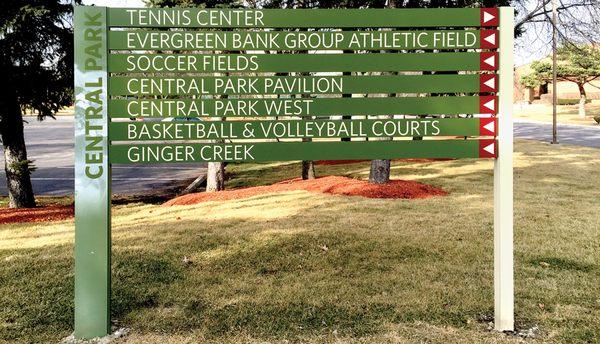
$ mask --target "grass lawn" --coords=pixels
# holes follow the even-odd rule
[[[133,332],[118,343],[255,343],[302,342],[394,343],[415,342],[440,343],[509,343],[526,341],[520,337],[487,330],[493,313],[492,214],[492,160],[458,160],[434,162],[393,162],[393,177],[421,181],[449,190],[450,196],[418,200],[384,200],[310,193],[302,191],[264,195],[246,199],[172,207],[138,203],[113,206],[113,319]],[[523,331],[537,326],[536,342],[596,343],[600,330],[600,193],[597,176],[600,169],[600,149],[522,141],[516,143],[515,172],[515,228],[516,316],[518,328]],[[55,343],[72,332],[73,312],[73,221],[50,223],[0,225],[0,342]],[[299,164],[294,164],[230,165],[228,187],[263,184],[299,175]],[[347,165],[317,166],[317,174],[342,174],[360,178],[368,176],[368,162]]]
[[[45,197],[40,197],[36,199],[37,204],[38,206],[57,205],[72,205],[74,200],[72,196],[71,197],[59,196],[43,196]],[[8,207],[9,202],[8,197],[0,197],[0,208],[4,208]]]
[[[557,106],[557,122],[563,124],[596,125],[598,123],[592,118],[595,116],[600,116],[600,101],[595,100],[590,103],[586,104],[586,118],[584,119],[580,118],[578,114],[578,105],[561,105]],[[521,119],[542,122],[552,122],[552,108],[551,104],[541,103],[535,103],[530,105],[514,104],[514,117],[517,119]]]

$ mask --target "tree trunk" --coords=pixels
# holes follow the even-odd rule
[[[209,162],[207,167],[206,186],[205,192],[215,192],[224,190],[225,162]],[[226,121],[227,119],[225,116],[220,118],[213,118],[212,121]],[[213,140],[212,143],[224,143],[224,140]],[[227,99],[229,95],[224,95],[218,98],[222,99]],[[229,73],[225,73],[226,76],[229,76]]]
[[[220,191],[224,190],[224,180],[225,166],[224,162],[209,162],[207,169],[206,192],[213,192]]]
[[[369,182],[377,184],[384,184],[390,181],[390,160],[371,160],[371,167],[369,177]]]
[[[305,160],[303,161],[302,162],[302,167],[301,176],[303,180],[314,179],[316,178],[315,170],[314,165],[314,161],[310,160]],[[310,138],[303,138],[302,141],[305,142],[310,142],[313,140]]]
[[[36,206],[30,178],[30,170],[24,138],[23,121],[21,111],[17,103],[11,104],[2,104],[3,112],[0,122],[0,133],[4,149],[5,169],[10,208],[31,208]]]
[[[302,160],[302,167],[301,174],[302,180],[314,179],[316,178],[314,165],[314,161],[310,160]],[[302,72],[295,74],[304,77],[312,75],[310,72]],[[302,138],[302,142],[312,142],[312,138]],[[304,98],[310,98],[310,94],[303,94],[299,97]],[[308,51],[298,51],[297,54],[308,54]],[[313,118],[313,119],[316,117],[302,117],[302,120]]]
[[[579,109],[578,107],[579,117],[585,120],[586,114],[585,106],[586,102],[586,92],[583,83],[577,83],[578,86],[580,94]]]
[[[369,182],[377,184],[384,184],[389,182],[390,178],[390,169],[391,161],[386,159],[387,160],[381,160],[372,160],[371,165],[369,177]],[[395,0],[388,0],[386,5],[383,7],[388,8],[396,8]],[[394,95],[387,95],[390,96],[396,96]],[[389,137],[388,140],[392,140]],[[384,51],[381,52],[384,53]]]
[[[314,161],[302,161],[302,178],[303,180],[314,179],[316,178],[315,174]]]
[[[340,141],[347,142],[351,141],[351,138],[349,137],[342,137]],[[352,98],[352,94],[342,94],[342,98]],[[352,119],[352,116],[349,116],[345,115],[347,116],[342,116],[342,120],[348,120]],[[351,50],[343,50],[343,53],[346,54],[351,54],[354,52]],[[353,74],[350,72],[343,72],[342,75],[345,76],[350,76]]]

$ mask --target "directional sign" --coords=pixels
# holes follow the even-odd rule
[[[482,158],[493,158],[497,156],[497,142],[494,140],[489,140],[483,139],[485,140],[479,140],[479,157]]]
[[[498,44],[499,34],[497,30],[481,30],[480,33],[480,47],[484,49],[496,49],[498,48]]]
[[[497,112],[498,101],[496,96],[482,96],[480,97],[479,98],[480,104],[479,113],[484,114],[493,114]]]
[[[128,9],[108,8],[108,27],[152,27],[223,28],[336,28],[417,27],[465,27],[498,26],[498,10],[494,8],[445,8],[398,10],[374,9],[290,9],[286,10],[272,9],[255,10],[233,9],[167,8],[146,8]]]
[[[499,24],[499,15],[498,8],[484,8],[480,9],[480,22],[481,26],[498,26]]]
[[[492,117],[490,118],[479,118],[479,135],[482,136],[497,136],[497,119]]]
[[[294,9],[114,8],[78,5],[74,11],[75,63],[75,176],[76,200],[74,336],[79,340],[105,336],[110,329],[110,186],[111,164],[198,163],[223,161],[242,162],[416,158],[494,158],[494,261],[495,329],[502,331],[514,330],[512,152],[513,40],[514,14],[511,8],[357,9]]]
[[[273,76],[266,77],[256,76],[200,77],[178,77],[174,76],[162,77],[114,76],[110,78],[108,87],[110,95],[186,95],[191,96],[220,94],[231,95],[314,94],[348,94],[355,93],[359,94],[380,93],[464,93],[497,92],[497,74],[439,74],[437,75],[402,75],[354,76]]]
[[[363,72],[388,71],[464,71],[497,70],[497,54],[492,52],[475,53],[471,52],[464,53],[437,53],[375,54],[219,54],[110,54],[108,60],[108,66],[109,72],[148,72],[171,73],[194,72],[198,73],[207,72],[338,72],[350,71]]]
[[[498,67],[498,54],[494,52],[484,52],[480,54],[480,69],[483,70],[496,70]]]
[[[495,158],[495,140],[404,140],[402,141],[336,142],[287,142],[269,143],[265,142],[220,144],[199,143],[193,144],[159,144],[111,145],[110,150],[110,163],[134,163],[138,164],[161,163],[192,163],[216,161],[231,161],[250,162],[304,160],[342,160],[407,158],[417,156],[424,158]]]
[[[237,139],[242,140],[274,138],[281,139],[316,138],[330,138],[353,137],[359,138],[376,137],[412,137],[441,136],[496,136],[495,124],[496,118],[416,118],[409,119],[338,120],[264,120],[242,121],[197,121],[143,122],[110,122],[110,129],[112,141],[143,141],[198,140]]]
[[[456,49],[497,48],[497,30],[449,30],[427,31],[321,31],[168,31],[135,30],[131,31],[109,31],[109,49],[116,50],[226,50],[232,51],[249,50],[408,50]]]
[[[401,97],[379,98],[265,98],[243,99],[163,99],[159,100],[151,99],[114,99],[109,101],[109,110],[111,118],[148,117],[162,118],[169,117],[251,117],[356,115],[400,115],[423,114],[496,114],[497,101],[495,96],[481,96],[443,97]]]
[[[482,92],[496,92],[497,90],[497,75],[495,74],[481,74],[480,77],[480,86],[479,91]]]

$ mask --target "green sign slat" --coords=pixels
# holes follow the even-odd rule
[[[244,162],[283,161],[298,160],[331,160],[364,159],[423,158],[480,158],[480,140],[404,140],[398,141],[329,142],[307,142],[249,143],[213,144],[156,144],[110,145],[110,163],[134,163],[141,164],[164,163],[185,163],[219,161]]]
[[[447,97],[401,97],[379,98],[295,98],[227,99],[209,99],[197,100],[185,99],[155,100],[143,99],[137,100],[115,99],[109,100],[109,113],[112,118],[147,117],[250,117],[273,116],[317,116],[340,115],[381,115],[404,114],[467,114],[480,113],[480,96]]]
[[[402,54],[386,53],[362,54],[220,54],[110,54],[108,66],[109,72],[149,72],[170,73],[193,72],[343,72],[360,71],[364,72],[381,71],[477,71],[482,69],[480,63],[482,53],[414,53]]]
[[[176,140],[254,139],[277,138],[320,138],[353,137],[388,137],[443,136],[480,136],[480,118],[451,118],[437,119],[430,118],[426,119],[389,119],[367,120],[294,120],[222,121],[194,121],[146,122],[110,122],[110,141],[136,141],[157,140],[161,141]]]
[[[299,9],[282,10],[278,9],[254,10],[246,10],[183,8],[150,9],[146,8],[129,9],[119,8],[108,8],[108,26],[113,27],[237,27],[255,28],[266,27],[289,28],[362,27],[366,28],[375,27],[454,27],[469,26],[478,27],[482,25],[481,14],[483,9],[477,8],[465,8],[451,9],[447,8],[431,9],[314,9],[307,10]]]
[[[115,50],[228,50],[232,51],[249,50],[393,50],[436,49],[473,49],[481,47],[480,40],[481,34],[480,30],[394,31],[355,31],[351,32],[331,31],[288,32],[282,31],[252,31],[230,32],[200,31],[165,31],[136,30],[132,31],[109,31],[109,48]]]
[[[272,94],[321,94],[364,93],[474,93],[480,92],[480,74],[455,74],[453,75],[419,75],[379,76],[325,76],[303,77],[299,76],[245,77],[148,77],[114,76],[109,78],[109,95],[207,95],[222,94],[233,95],[242,94],[249,95]]]

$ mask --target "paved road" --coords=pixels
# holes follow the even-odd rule
[[[35,193],[39,195],[69,195],[73,193],[73,117],[61,116],[55,120],[49,119],[43,122],[38,122],[34,117],[29,117],[25,126],[25,133],[29,157],[34,160],[38,169],[31,175]],[[140,194],[185,184],[197,176],[205,170],[205,165],[161,165],[141,166],[113,165],[113,194]],[[558,130],[560,143],[586,146],[600,148],[600,126],[588,126],[568,125],[560,124]],[[551,141],[551,124],[534,122],[516,122],[514,131],[517,138],[533,139],[547,142]],[[0,168],[0,194],[6,195],[6,181],[2,167]]]
[[[559,144],[564,144],[584,146],[600,148],[600,126],[590,126],[563,124],[558,124],[557,129],[557,133]],[[514,136],[517,138],[531,139],[548,142],[552,140],[552,123],[517,121],[514,124]]]
[[[26,117],[25,134],[29,159],[33,159],[37,170],[31,175],[35,194],[40,195],[73,195],[74,183],[74,169],[73,116],[58,116],[56,120],[50,119],[40,122],[34,117]],[[190,180],[192,180],[205,170],[205,165],[201,164],[189,165],[184,164],[176,165],[155,165],[145,166],[137,165],[133,166],[113,164],[112,185],[113,193],[122,195],[147,193],[151,191],[166,189],[186,184]],[[0,178],[0,194],[5,195],[7,194],[3,154],[2,156]]]

